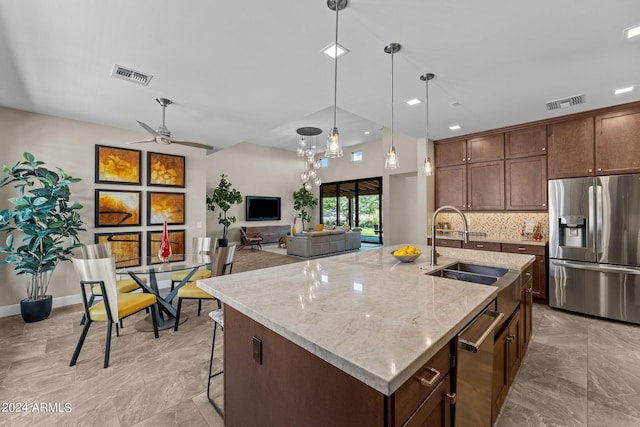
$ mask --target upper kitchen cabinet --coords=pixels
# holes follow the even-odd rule
[[[596,143],[595,166],[597,175],[604,175],[634,173],[640,173],[640,106],[634,109],[624,110],[595,116],[595,133]]]
[[[467,209],[475,211],[485,211],[504,210],[505,206],[505,186],[504,161],[495,161],[493,162],[474,163],[468,165],[467,170],[468,176],[467,180],[468,190],[468,198]]]
[[[547,148],[547,125],[540,125],[507,132],[505,138],[505,158],[509,159],[533,156],[545,155]]]
[[[436,207],[448,205],[454,206],[463,209],[467,208],[467,165],[452,166],[437,168],[436,173],[435,191]]]
[[[590,116],[572,120],[548,124],[548,179],[554,179],[590,176],[594,175],[595,164],[594,159],[594,118]]]
[[[467,162],[470,163],[486,162],[500,160],[504,159],[504,134],[498,134],[473,138],[467,140]]]
[[[505,160],[505,209],[511,211],[547,211],[547,156],[540,156],[525,157]]]
[[[467,153],[467,149],[466,140],[459,140],[435,145],[435,161],[436,167],[459,165],[466,163]]]

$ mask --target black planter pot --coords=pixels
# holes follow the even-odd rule
[[[30,323],[44,320],[48,318],[52,309],[52,295],[46,295],[45,298],[38,300],[21,300],[20,303],[21,314],[24,321]]]
[[[220,238],[222,239],[218,239],[218,246],[221,247],[227,247],[228,245],[228,239],[224,239]]]

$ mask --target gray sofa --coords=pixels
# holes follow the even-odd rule
[[[309,257],[321,256],[330,254],[358,249],[361,247],[361,239],[360,232],[355,231],[333,230],[327,230],[323,231],[313,231],[286,237],[286,244],[287,254],[308,258]]]

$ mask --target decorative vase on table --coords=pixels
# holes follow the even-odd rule
[[[163,224],[163,233],[160,247],[158,252],[158,256],[160,260],[164,263],[168,262],[172,254],[172,251],[168,235],[166,219]]]

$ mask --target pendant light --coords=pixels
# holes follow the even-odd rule
[[[384,52],[391,55],[391,144],[386,156],[385,165],[385,169],[395,169],[399,168],[399,161],[394,143],[394,60],[393,62],[394,54],[401,50],[401,45],[397,43],[392,43],[384,47]]]
[[[333,126],[328,136],[326,148],[325,157],[330,158],[337,158],[343,156],[343,152],[336,121],[337,109],[337,79],[338,75],[337,71],[338,65],[338,19],[339,11],[345,8],[347,4],[347,0],[327,0],[327,5],[331,10],[335,10],[336,16],[335,31],[334,74],[334,101]]]
[[[322,182],[318,174],[318,170],[320,166],[319,162],[315,159],[316,151],[316,140],[318,135],[322,133],[321,129],[314,127],[301,127],[296,130],[297,134],[300,135],[300,139],[297,153],[299,157],[304,157],[304,169],[300,177],[304,188],[309,191],[312,189],[312,182],[319,187]]]
[[[436,76],[432,73],[427,73],[420,76],[420,80],[425,81],[426,91],[425,101],[426,107],[426,146],[427,150],[422,173],[426,176],[433,176],[433,168],[429,154],[430,151],[429,146],[429,105],[428,86],[429,80],[431,80]]]

